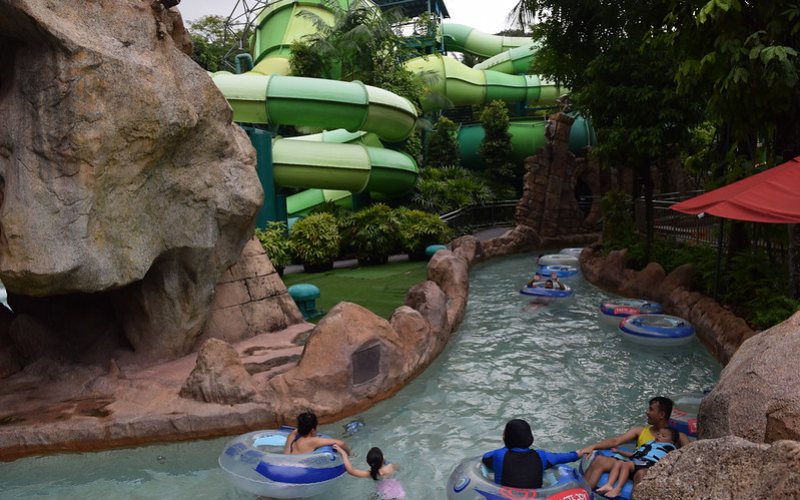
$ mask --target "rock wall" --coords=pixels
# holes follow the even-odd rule
[[[701,341],[721,363],[727,364],[742,342],[756,334],[745,321],[724,308],[716,301],[697,292],[690,291],[692,268],[690,264],[680,266],[667,275],[659,263],[650,263],[642,271],[636,271],[626,268],[627,250],[612,251],[604,258],[600,245],[594,245],[584,250],[581,255],[580,262],[584,277],[590,282],[614,293],[630,297],[643,298],[662,303],[666,312],[689,320],[695,328],[696,334]]]
[[[190,46],[178,11],[164,10],[159,2],[124,0],[112,2],[49,2],[17,0],[0,3],[0,114],[10,126],[0,128],[0,274],[15,313],[8,330],[13,348],[25,355],[24,364],[47,350],[80,362],[127,352],[139,361],[172,358],[190,351],[203,333],[219,276],[235,262],[251,233],[263,195],[255,169],[255,154],[244,132],[233,122],[228,104],[205,73],[184,53]],[[7,352],[7,345],[0,337],[0,352]]]

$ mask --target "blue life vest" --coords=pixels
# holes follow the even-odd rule
[[[640,460],[646,462],[654,463],[666,456],[668,452],[673,451],[677,449],[675,445],[671,443],[660,442],[653,440],[646,443],[637,449],[631,457],[631,460]]]

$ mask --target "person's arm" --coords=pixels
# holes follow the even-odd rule
[[[535,451],[539,454],[544,470],[552,466],[572,462],[578,460],[580,454],[576,451],[561,453],[556,453],[538,449]]]
[[[289,434],[287,437],[284,447],[283,454],[290,454],[291,452],[291,446],[295,439],[296,439],[297,433],[297,429],[293,429]]]
[[[349,459],[349,455],[342,447],[337,444],[333,444],[332,446],[335,451],[339,453],[341,457],[346,470],[349,474],[355,477],[362,478],[366,478],[371,477],[369,471],[357,469],[358,468],[353,467]]]
[[[597,449],[607,449],[618,446],[629,441],[635,441],[643,430],[643,427],[634,427],[623,434],[610,438],[605,439],[591,445],[580,450],[579,451],[591,452]]]
[[[625,457],[630,458],[634,455],[634,452],[616,448],[617,447],[612,447],[611,450],[612,451],[621,455]]]
[[[346,451],[348,455],[352,452],[349,447],[344,441],[336,439],[329,438],[315,437],[312,442],[314,450],[323,446],[338,446]]]

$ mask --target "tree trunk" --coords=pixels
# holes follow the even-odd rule
[[[788,257],[789,274],[790,296],[796,300],[800,300],[800,225],[794,224],[790,224],[788,227],[789,236]]]
[[[644,190],[645,206],[645,236],[644,259],[645,263],[650,262],[654,231],[654,214],[653,199],[654,185],[651,173],[649,162],[643,162],[639,167],[639,178],[641,179]]]

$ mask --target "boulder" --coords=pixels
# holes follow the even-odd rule
[[[657,263],[651,262],[645,268],[638,272],[634,273],[632,277],[623,281],[621,288],[621,293],[626,296],[656,300],[657,298],[657,291],[665,278],[666,274],[662,266]]]
[[[411,371],[423,367],[439,353],[446,343],[448,335],[434,335],[430,325],[420,312],[407,306],[400,306],[395,310],[390,319],[390,324],[397,334],[403,349],[411,354],[406,360],[406,370]]]
[[[790,436],[794,439],[800,439],[800,374],[795,365],[800,348],[800,311],[785,321],[744,341],[729,361],[714,389],[704,399],[699,412],[699,428],[703,438],[715,438],[728,435],[738,436],[757,443],[767,443]]]
[[[456,329],[462,320],[466,307],[469,289],[469,271],[466,261],[458,257],[448,250],[444,250],[436,253],[431,259],[428,265],[427,272],[428,280],[435,282],[447,297],[447,317],[450,331]]]
[[[655,297],[656,300],[663,303],[676,288],[690,289],[694,268],[692,264],[684,264],[674,269],[665,277],[660,286],[656,291],[657,297]]]
[[[684,499],[800,498],[800,443],[793,441],[779,441],[771,445],[753,443],[739,437],[729,436],[724,438],[699,440],[669,454],[650,469],[634,490],[633,499],[661,500]]]
[[[13,317],[11,311],[0,304],[0,380],[17,372],[22,369],[21,358],[15,348],[9,335],[10,327]]]
[[[475,237],[471,235],[465,235],[454,240],[449,244],[450,249],[456,256],[464,259],[470,268],[478,261],[482,258],[482,249],[481,242]]]
[[[269,384],[275,394],[276,410],[284,421],[293,421],[298,411],[309,409],[328,420],[356,413],[395,393],[410,376],[404,369],[419,356],[398,334],[386,320],[358,305],[340,301],[315,327],[305,346],[302,356],[296,367],[270,379]]]
[[[627,257],[627,249],[610,251],[605,258],[602,267],[600,271],[598,280],[600,286],[612,290],[619,290],[624,280],[623,272],[624,274]]]
[[[433,335],[439,337],[447,335],[451,330],[447,312],[447,308],[448,298],[439,286],[435,282],[428,280],[413,287],[406,293],[405,305],[419,312],[421,316],[427,323]]]
[[[503,234],[488,241],[482,242],[482,258],[486,259],[519,253],[532,251],[542,246],[542,238],[534,228],[523,224],[519,224]]]
[[[0,3],[0,114],[15,126],[0,128],[0,175],[2,188],[0,275],[13,306],[15,297],[51,297],[50,306],[64,299],[64,308],[73,294],[108,294],[115,316],[100,327],[108,314],[105,308],[96,315],[88,308],[76,328],[86,321],[98,334],[115,336],[123,333],[136,353],[149,359],[175,357],[189,351],[204,328],[219,275],[234,262],[251,233],[263,195],[255,168],[255,156],[246,134],[233,122],[230,107],[202,68],[183,53],[187,48],[178,14],[140,0],[108,2],[47,2],[23,0]],[[50,311],[33,303],[26,314],[46,320]]]
[[[182,397],[209,403],[228,404],[234,404],[252,401],[256,395],[256,390],[251,376],[245,368],[236,350],[229,343],[216,339],[210,339],[203,344],[198,352],[196,364],[180,391]]]

